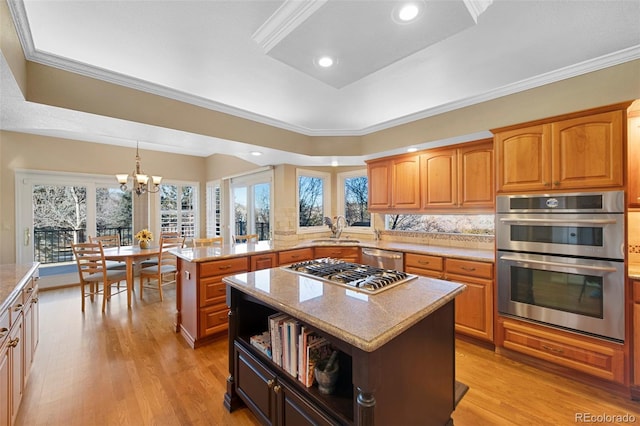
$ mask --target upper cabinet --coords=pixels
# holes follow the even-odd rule
[[[640,208],[640,166],[638,163],[640,160],[640,101],[635,101],[629,110],[628,117],[628,129],[627,133],[628,147],[627,157],[628,159],[628,206],[634,208]]]
[[[492,210],[494,206],[494,176],[493,141],[489,139],[476,143],[468,143],[453,148],[425,151],[421,156],[421,171],[422,207],[426,210],[438,209],[445,210],[471,209],[476,210]]]
[[[407,210],[416,210],[420,208],[420,164],[418,155],[411,154],[377,160],[368,162],[368,176],[369,210],[374,211]]]
[[[494,190],[493,141],[489,139],[481,141],[449,147],[445,149],[426,150],[415,154],[395,156],[368,162],[369,194],[369,210],[381,212],[415,213],[436,211],[449,212],[463,209],[477,211],[492,211],[494,206]]]
[[[550,191],[557,190],[575,190],[608,187],[622,187],[624,182],[624,169],[623,165],[624,153],[626,105],[615,105],[588,112],[573,114],[562,120],[558,119],[499,130],[495,130],[494,145],[496,151],[498,192]]]

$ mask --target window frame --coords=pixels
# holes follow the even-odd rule
[[[182,188],[180,187],[189,186],[194,188],[193,200],[194,212],[194,237],[198,237],[200,233],[200,184],[196,181],[184,181],[178,180],[164,179],[160,185],[160,186],[167,185],[177,186],[178,190],[177,197],[178,197],[177,204],[178,209],[177,213],[178,223],[178,229],[182,229],[181,224],[182,202],[181,204]],[[154,200],[155,214],[152,222],[158,224],[154,227],[158,237],[161,233],[162,227],[162,217],[161,196],[160,191],[155,194]]]
[[[296,229],[298,234],[315,233],[327,231],[327,226],[324,225],[304,227],[300,226],[300,213],[299,209],[300,205],[300,177],[309,177],[322,179],[323,185],[322,184],[323,212],[323,217],[332,217],[331,210],[331,175],[330,173],[300,168],[296,168]]]
[[[360,177],[366,177],[368,180],[367,168],[362,169],[337,173],[337,211],[339,215],[346,217],[345,192],[345,181],[347,178]],[[349,227],[345,228],[349,233],[370,234],[374,228],[373,224],[374,220],[373,213],[369,211],[370,219],[370,226],[363,226]]]

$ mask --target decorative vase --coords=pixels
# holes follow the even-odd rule
[[[140,240],[139,245],[140,248],[143,249],[148,249],[150,246],[150,242],[147,240]]]

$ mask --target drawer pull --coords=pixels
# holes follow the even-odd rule
[[[32,301],[33,304],[38,303],[38,298],[37,296],[33,298]]]
[[[7,334],[8,330],[7,328],[3,327],[4,328],[0,329],[0,338],[2,338]]]
[[[31,293],[35,290],[33,289],[35,288],[31,287],[26,290],[28,294],[29,293]]]
[[[542,345],[542,348],[546,350],[554,353],[563,354],[564,352],[564,350],[557,348],[551,347],[547,345]]]
[[[470,267],[462,266],[461,269],[463,269],[463,270],[471,272],[476,270],[476,268],[474,267]]]
[[[274,387],[275,383],[275,380],[271,379],[267,381],[267,385],[270,389]]]
[[[300,255],[291,255],[292,260],[293,259],[296,259],[300,257]]]
[[[222,270],[226,270],[231,268],[231,265],[226,265],[224,266],[219,266],[219,269]]]
[[[224,316],[219,316],[219,320],[222,321],[228,320],[227,319],[227,315],[222,315]]]
[[[431,262],[427,261],[421,260],[419,261],[418,262],[418,263],[423,265],[427,265]]]
[[[14,307],[14,312],[18,312],[23,308],[23,304],[19,304]]]
[[[18,338],[17,336],[14,340],[10,340],[8,346],[11,347],[16,347],[18,344],[20,340],[19,336]]]

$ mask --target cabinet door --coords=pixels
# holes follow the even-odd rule
[[[429,151],[421,156],[422,202],[422,208],[448,208],[457,206],[458,202],[457,197],[457,156],[455,149]]]
[[[490,280],[486,280],[469,277],[451,275],[447,274],[447,279],[465,284],[468,288],[455,299],[455,327],[456,331],[461,333],[492,342],[493,340],[493,282]]]
[[[23,363],[24,357],[24,348],[25,348],[23,332],[23,319],[21,314],[14,322],[9,337],[11,349],[9,357],[10,381],[11,421],[12,425],[14,423],[22,397],[24,388]]]
[[[333,425],[337,423],[322,412],[309,402],[297,391],[283,382],[279,382],[276,389],[278,413],[278,424],[282,426],[289,425],[293,425],[300,426],[307,425],[311,426],[316,425]]]
[[[494,138],[494,148],[496,153],[498,192],[517,192],[535,190],[551,189],[551,166],[550,125],[539,125],[497,133]]]
[[[9,426],[11,422],[10,387],[10,376],[9,357],[11,348],[9,347],[8,330],[4,331],[0,330],[0,426]]]
[[[273,267],[277,266],[276,253],[266,253],[264,254],[251,256],[251,271],[273,268]]]
[[[632,288],[634,304],[633,305],[633,352],[632,365],[634,366],[633,373],[634,380],[633,381],[636,386],[640,386],[640,281],[632,281]]]
[[[391,186],[391,206],[395,209],[420,209],[420,168],[418,155],[413,155],[393,159],[391,165],[392,169]]]
[[[493,141],[484,144],[460,148],[458,150],[458,203],[461,208],[484,208],[493,209],[495,201],[494,167],[493,154]]]
[[[391,174],[390,165],[390,161],[386,160],[369,163],[367,164],[368,178],[369,210],[382,209],[386,209],[391,206],[390,187],[390,178]]]
[[[557,122],[552,124],[552,149],[553,189],[576,189],[600,187],[623,186],[623,124],[625,115],[622,110],[604,113]]]
[[[275,394],[274,389],[276,377],[272,371],[268,369],[251,354],[239,344],[236,342],[234,346],[235,366],[234,374],[236,383],[236,391],[243,401],[251,408],[253,412],[262,424],[270,425],[275,424],[277,418]]]
[[[640,207],[640,168],[638,164],[640,157],[640,110],[634,110],[632,115],[629,116],[627,129],[627,161],[628,189],[628,205],[635,208]],[[640,102],[637,102],[639,109],[640,107]]]

